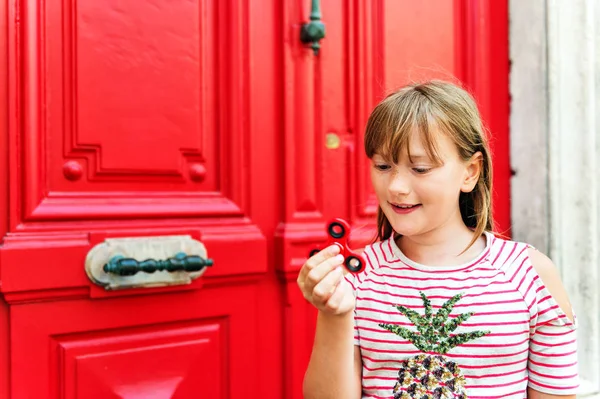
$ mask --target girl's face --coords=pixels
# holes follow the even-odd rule
[[[387,163],[380,154],[375,154],[372,159],[371,176],[373,186],[380,206],[395,232],[407,237],[425,234],[441,228],[451,227],[450,229],[464,226],[459,210],[459,196],[461,192],[471,192],[475,186],[481,169],[481,154],[477,153],[468,161],[461,160],[456,146],[448,135],[438,132],[434,135],[436,139],[436,148],[441,162],[431,159],[427,154],[426,148],[419,133],[414,131],[409,141],[410,159],[406,148],[401,152],[397,164]]]

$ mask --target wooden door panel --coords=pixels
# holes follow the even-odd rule
[[[22,97],[24,125],[16,141],[23,150],[24,174],[24,221],[76,219],[194,216],[241,216],[247,213],[248,173],[246,147],[248,143],[248,78],[247,51],[242,38],[249,34],[245,1],[129,2],[111,1],[100,4],[87,1],[59,1],[42,3],[30,0],[22,3],[24,40],[21,56],[23,74],[18,77],[24,91],[14,93]]]
[[[58,353],[59,378],[65,399],[86,398],[93,399],[110,398],[144,398],[152,397],[161,398],[222,397],[221,388],[226,381],[223,377],[221,359],[225,357],[224,347],[219,341],[224,326],[218,324],[209,324],[204,326],[181,328],[179,330],[161,326],[143,333],[127,335],[127,330],[120,329],[115,333],[88,338],[68,337],[55,337],[53,340]]]
[[[88,180],[79,185],[84,189],[106,190],[111,188],[88,183],[112,176],[124,183],[160,176],[167,180],[190,182],[182,167],[194,161],[208,170],[202,191],[215,191],[215,160],[213,156],[216,98],[218,94],[217,80],[213,79],[217,44],[214,33],[217,14],[213,3],[204,1],[161,3],[107,1],[102,4],[86,1],[47,4],[50,12],[62,12],[64,35],[60,41],[44,43],[48,48],[64,55],[61,61],[53,59],[52,70],[62,71],[63,92],[51,91],[52,99],[62,100],[67,105],[64,138],[58,136],[54,142],[66,151],[48,154],[57,157],[57,167],[65,159],[84,159]],[[53,173],[57,190],[69,187],[61,173]],[[210,165],[203,165],[206,155],[211,156]],[[50,130],[50,136],[55,133],[61,134],[61,130]],[[53,36],[62,32],[48,29]],[[53,88],[57,80],[46,83]]]
[[[13,305],[11,317],[12,337],[12,399],[31,398],[89,399],[102,398],[184,398],[195,397],[222,398],[252,396],[258,389],[258,368],[250,366],[259,359],[255,324],[259,314],[257,286],[250,285],[226,289],[211,289],[159,296],[147,296],[91,301],[84,299],[50,303]],[[33,376],[37,384],[22,384]],[[233,296],[240,298],[239,302],[230,301]]]

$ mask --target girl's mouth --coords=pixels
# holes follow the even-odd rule
[[[392,209],[395,213],[402,214],[407,214],[413,212],[421,207],[421,204],[394,204],[390,203]]]

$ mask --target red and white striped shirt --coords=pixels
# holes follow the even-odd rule
[[[498,398],[526,398],[527,385],[538,391],[558,395],[575,394],[578,383],[576,344],[576,327],[560,308],[534,269],[529,258],[527,244],[503,240],[486,232],[487,246],[478,258],[471,263],[455,267],[431,267],[418,264],[407,258],[392,239],[375,243],[365,248],[368,265],[360,275],[348,275],[346,279],[354,288],[356,297],[355,320],[355,344],[360,347],[363,365],[362,376],[363,398],[392,398],[400,366],[403,361],[421,353],[411,342],[381,327],[379,323],[396,324],[417,331],[408,318],[399,312],[395,305],[401,305],[423,315],[425,307],[421,292],[430,300],[433,313],[437,312],[446,301],[458,294],[464,294],[449,313],[451,319],[468,312],[475,313],[455,330],[451,335],[479,331],[490,331],[487,335],[467,342],[450,350],[445,356],[458,364],[466,380],[466,391],[469,399]]]

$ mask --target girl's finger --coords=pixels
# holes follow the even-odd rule
[[[334,244],[328,247],[327,247],[308,259],[302,268],[299,274],[298,278],[298,282],[302,281],[302,282],[306,279],[306,275],[312,270],[328,259],[333,257],[340,253],[340,246]]]
[[[336,312],[342,302],[343,298],[346,293],[344,289],[342,281],[340,281],[336,286],[333,293],[326,302],[325,307],[332,312]]]
[[[343,263],[344,259],[343,255],[339,254],[335,256],[326,260],[319,265],[315,268],[308,272],[304,281],[304,286],[307,290],[312,291],[330,272]]]
[[[339,283],[343,277],[343,270],[342,266],[337,266],[325,276],[323,278],[314,288],[312,291],[312,297],[315,304],[320,305],[324,305],[334,293]]]

